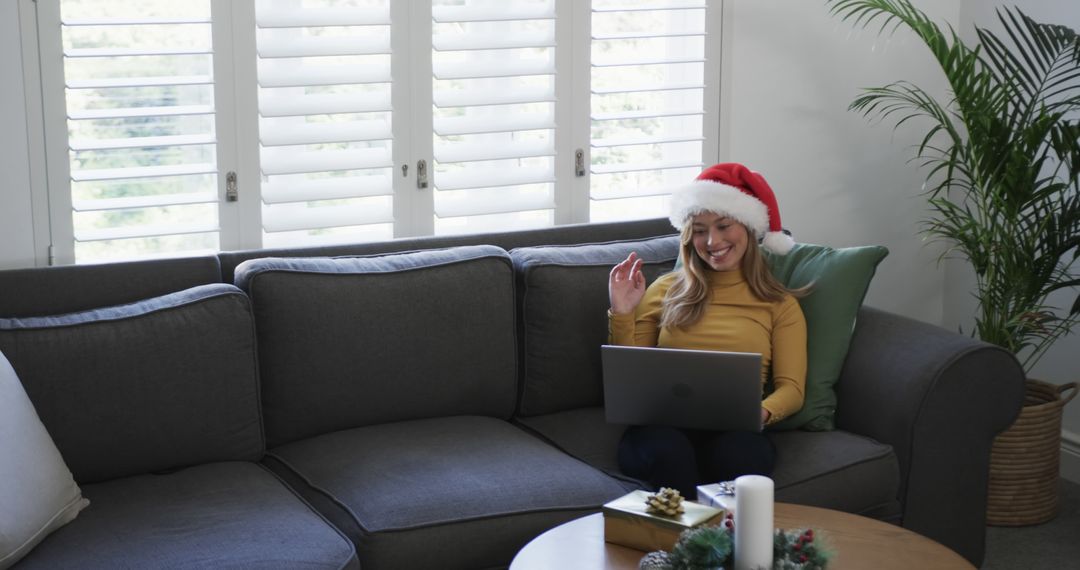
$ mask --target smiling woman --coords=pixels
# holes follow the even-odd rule
[[[774,423],[797,412],[803,404],[806,374],[806,323],[797,299],[804,291],[787,289],[772,275],[760,252],[762,247],[782,256],[795,245],[782,230],[776,199],[763,177],[742,165],[731,163],[710,166],[693,182],[672,192],[670,222],[681,230],[680,249],[681,268],[646,285],[641,260],[633,253],[612,269],[609,278],[609,327],[611,344],[756,353],[761,354],[763,388],[772,387],[762,402],[762,424]],[[729,480],[744,474],[771,474],[776,454],[771,442],[759,432],[698,432],[663,426],[632,426],[625,432],[618,448],[621,471],[656,486],[676,487],[686,496],[701,482]]]
[[[714,271],[729,271],[737,268],[747,250],[748,233],[745,226],[731,218],[711,212],[704,212],[693,216],[691,223],[692,244],[698,256]]]

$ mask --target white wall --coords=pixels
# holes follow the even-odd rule
[[[957,330],[970,331],[974,306],[972,273],[964,262],[936,263],[942,246],[924,243],[917,233],[926,208],[920,190],[924,176],[908,161],[919,134],[918,127],[894,132],[889,124],[871,124],[845,107],[861,88],[905,79],[939,95],[945,94],[945,83],[921,41],[902,31],[888,39],[878,37],[875,30],[858,30],[828,14],[820,2],[793,2],[789,0],[730,0],[732,36],[724,62],[731,141],[729,159],[743,162],[762,172],[779,195],[783,219],[798,240],[838,246],[876,243],[889,247],[891,253],[879,269],[866,303]],[[983,0],[915,1],[916,5],[940,22],[953,22],[970,39],[973,22],[992,29],[997,23],[995,8],[1002,3]],[[1032,377],[1060,383],[1080,380],[1080,334],[1080,330],[1060,340],[1032,371]],[[1009,0],[1038,21],[1059,23],[1080,30],[1080,4],[1072,0]],[[1062,475],[1080,483],[1080,402],[1064,409]],[[1050,300],[1058,306],[1070,307],[1079,290],[1063,291]]]
[[[0,139],[0,268],[26,267],[34,265],[35,257],[32,201],[30,191],[30,175],[20,33],[19,28],[19,6],[17,2],[5,1],[0,3],[0,79]]]
[[[1030,376],[1059,384],[1080,380],[1080,329],[1074,329],[1073,334],[1059,340],[1032,370]],[[975,304],[970,294],[974,287],[974,277],[968,266],[961,262],[950,262],[947,272],[945,324],[951,327],[962,326],[969,331],[973,318]],[[1080,5],[1074,0],[1009,0],[1008,5],[1015,6],[1037,21],[1064,25],[1080,31]],[[1080,483],[1080,399],[1064,408],[1063,429],[1062,476]],[[974,36],[973,25],[993,30],[1000,30],[995,8],[998,3],[982,0],[963,0],[961,15],[961,29],[969,41]],[[1059,292],[1050,298],[1051,305],[1069,308],[1080,292],[1080,288]]]
[[[867,298],[867,304],[937,324],[941,322],[945,271],[937,262],[939,248],[920,239],[918,231],[926,203],[919,193],[924,178],[908,160],[919,136],[918,128],[895,131],[889,123],[875,124],[846,108],[863,87],[880,86],[902,78],[912,81],[935,93],[944,93],[944,79],[929,65],[930,55],[915,36],[902,30],[892,37],[878,37],[875,28],[866,31],[829,14],[823,2],[795,2],[788,0],[736,0],[729,2],[732,39],[724,60],[731,128],[730,159],[744,163],[761,172],[777,192],[784,221],[798,241],[840,246],[872,244],[886,245],[891,253],[880,266]],[[938,1],[922,0],[916,3],[933,16],[954,22],[959,18],[959,0]]]

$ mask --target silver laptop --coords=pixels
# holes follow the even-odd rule
[[[761,354],[603,345],[601,349],[606,417],[609,423],[640,425],[664,425],[682,428],[718,431],[761,431]]]

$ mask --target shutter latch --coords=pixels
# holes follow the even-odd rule
[[[575,173],[576,177],[584,177],[586,173],[585,171],[584,156],[584,151],[581,149],[576,149],[575,154]]]
[[[417,164],[416,179],[417,189],[424,189],[428,188],[428,177],[427,164],[425,160],[421,159]]]
[[[238,201],[238,196],[237,175],[233,170],[226,173],[226,202],[234,202]]]

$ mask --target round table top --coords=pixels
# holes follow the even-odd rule
[[[829,564],[830,570],[860,569],[873,568],[879,570],[941,569],[974,570],[974,566],[960,555],[931,539],[897,526],[878,520],[828,509],[783,503],[775,503],[774,524],[779,529],[814,528],[835,553]],[[540,535],[525,546],[511,562],[510,570],[546,570],[552,568],[602,570],[636,570],[644,552],[604,542],[603,515],[598,513],[567,522]]]

